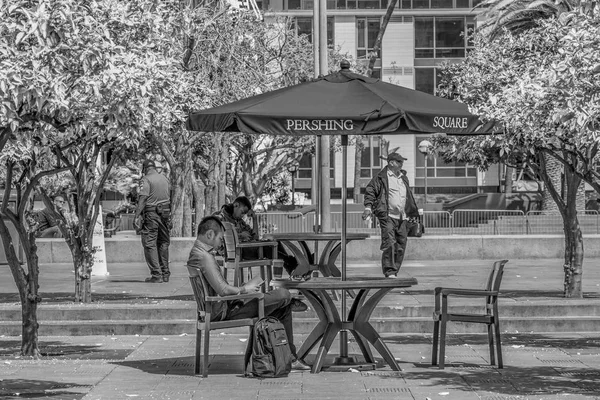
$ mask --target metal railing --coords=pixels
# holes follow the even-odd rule
[[[503,210],[459,209],[452,212],[444,211],[426,211],[423,216],[426,235],[490,235],[563,234],[563,222],[560,214],[541,211],[532,211],[525,213],[519,210]],[[315,214],[311,212],[303,215],[299,213],[259,213],[259,219],[263,226],[271,226],[276,232],[313,232]],[[370,233],[376,235],[380,233],[377,219],[373,218],[369,221],[362,220],[362,212],[353,211],[347,213],[347,227],[349,231]],[[589,210],[578,210],[578,219],[583,234],[600,234],[600,215],[597,211]],[[331,212],[332,231],[341,231],[341,212]]]
[[[444,211],[426,211],[422,217],[424,222],[426,235],[483,235],[564,234],[561,214],[544,211],[530,211],[526,213],[519,210],[489,210],[459,209],[452,212]],[[304,214],[297,212],[268,212],[257,214],[259,225],[263,233],[274,233],[313,232],[315,223],[315,213],[311,212]],[[362,232],[379,235],[379,225],[376,217],[366,222],[362,218],[362,212],[356,211],[347,212],[347,227],[349,232]],[[580,228],[583,234],[600,234],[600,214],[594,210],[577,210]],[[133,220],[134,214],[122,214],[119,230],[133,230]],[[342,224],[342,216],[340,211],[331,213],[332,231],[340,233]]]

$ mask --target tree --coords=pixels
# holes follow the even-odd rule
[[[3,101],[0,105],[0,157],[7,168],[1,215],[14,225],[25,250],[27,271],[20,266],[4,221],[0,222],[0,230],[11,270],[21,296],[23,312],[23,354],[38,357],[36,304],[41,300],[37,292],[37,263],[34,228],[29,206],[33,191],[37,189],[46,203],[50,204],[46,189],[38,184],[43,178],[62,171],[70,171],[76,195],[75,214],[57,214],[61,228],[73,255],[76,274],[76,300],[90,301],[89,277],[93,262],[92,233],[98,213],[99,195],[107,176],[122,150],[137,147],[148,131],[157,127],[168,130],[171,119],[163,118],[167,114],[177,114],[183,119],[183,112],[172,95],[184,92],[193,79],[178,68],[180,61],[175,57],[177,49],[169,44],[173,39],[169,17],[177,4],[140,0],[123,1],[109,0],[90,3],[71,0],[49,0],[34,2],[21,0],[6,4],[0,1],[0,91]],[[108,149],[113,149],[113,161],[99,169],[96,162]],[[20,206],[16,212],[8,209],[8,200],[11,190],[16,191]]]
[[[576,9],[586,14],[592,15],[596,6],[596,1],[566,0],[516,0],[512,1],[496,0],[484,0],[478,6],[482,11],[477,17],[483,20],[478,30],[486,35],[493,41],[505,31],[518,35],[537,26],[540,21],[558,16],[566,12],[570,12]],[[548,169],[550,179],[555,186],[560,186],[563,178],[562,169],[559,162],[553,159],[548,159],[546,165]],[[542,192],[542,206],[544,210],[557,210],[557,205],[548,189]],[[581,188],[578,203],[584,203],[584,195],[583,188]]]
[[[491,42],[480,36],[475,40],[475,48],[463,64],[448,67],[450,80],[444,83],[442,92],[449,97],[454,97],[469,104],[473,111],[485,120],[494,120],[503,125],[505,132],[504,137],[462,138],[453,148],[446,142],[446,154],[485,167],[494,156],[507,160],[526,160],[543,180],[556,204],[563,219],[565,238],[565,297],[582,297],[581,277],[583,264],[583,242],[576,211],[577,194],[582,179],[599,190],[600,175],[595,171],[600,131],[600,83],[597,77],[600,72],[600,20],[578,10],[564,13],[558,18],[540,22],[538,26],[518,35],[506,33]],[[555,160],[564,166],[564,186],[558,186],[551,180],[547,165],[550,160]]]
[[[548,19],[559,15],[566,12],[570,12],[577,9],[585,13],[593,12],[594,8],[597,6],[596,1],[578,0],[514,0],[510,1],[500,0],[484,0],[476,6],[482,11],[477,18],[483,21],[479,28],[480,31],[489,36],[492,40],[503,34],[506,29],[514,34],[520,34],[536,26],[539,21]]]

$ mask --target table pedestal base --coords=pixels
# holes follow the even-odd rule
[[[352,356],[348,356],[342,357],[340,356],[335,358],[334,363],[335,365],[344,366],[351,365],[355,365],[357,364],[356,359]]]
[[[342,321],[334,303],[325,289],[300,289],[312,305],[319,318],[319,322],[307,338],[297,353],[298,357],[302,360],[315,346],[319,346],[311,373],[318,373],[324,366],[325,358],[336,336],[342,331],[347,331],[353,335],[365,359],[367,364],[375,364],[375,360],[368,344],[374,347],[393,370],[400,370],[399,366],[391,353],[369,321],[370,316],[378,303],[391,288],[381,288],[367,300],[368,289],[361,289],[356,297],[355,297],[348,316],[348,320]],[[353,357],[348,357],[346,353],[336,358],[336,367],[350,368],[355,365],[362,365],[356,363]],[[344,339],[346,335],[341,335]]]

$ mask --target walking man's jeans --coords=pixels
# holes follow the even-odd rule
[[[169,265],[169,248],[170,242],[169,229],[168,225],[170,221],[167,221],[154,211],[144,211],[144,220],[141,232],[145,258],[152,276],[157,278],[165,276],[170,276]]]
[[[407,228],[405,219],[401,220],[387,217],[383,219],[379,219],[381,230],[381,245],[380,249],[382,250],[382,271],[384,276],[395,275],[401,267],[405,253],[407,242]]]

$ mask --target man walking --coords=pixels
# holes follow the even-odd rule
[[[135,228],[141,230],[145,258],[152,275],[144,281],[151,283],[157,283],[168,282],[170,277],[169,264],[169,254],[171,219],[169,182],[167,178],[157,171],[155,162],[147,159],[143,164],[144,177],[142,178],[134,223]]]
[[[387,158],[388,165],[376,176],[367,185],[364,197],[364,208],[363,219],[367,219],[373,214],[378,218],[381,230],[382,270],[385,277],[392,278],[397,277],[397,273],[401,266],[404,257],[407,241],[407,218],[419,218],[418,209],[406,175],[406,171],[402,169],[403,164],[406,159],[397,153],[390,153]]]

